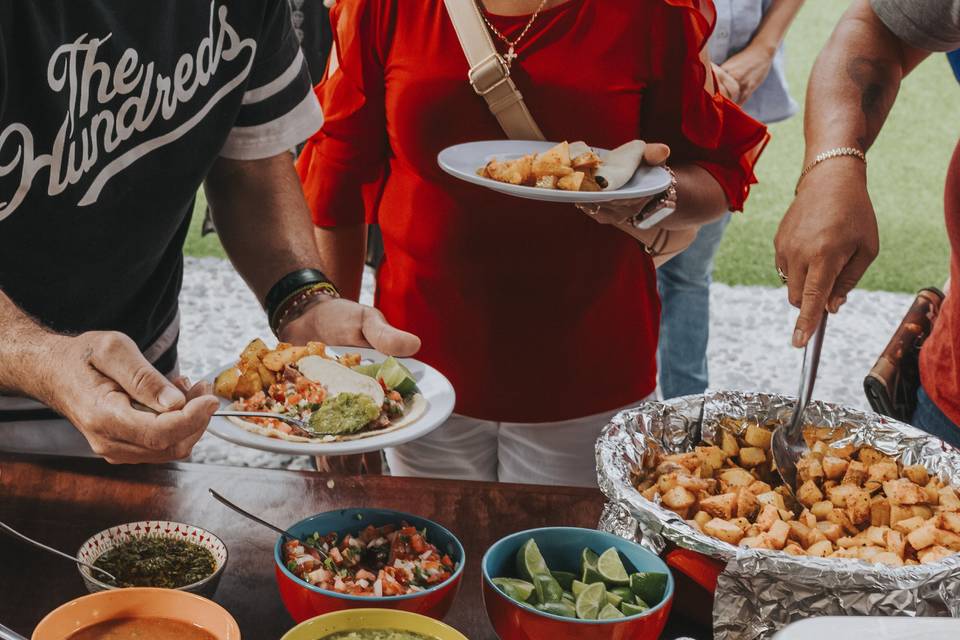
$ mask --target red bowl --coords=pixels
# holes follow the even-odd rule
[[[666,624],[673,598],[674,582],[669,569],[659,557],[636,544],[614,535],[596,530],[561,527],[552,527],[519,532],[498,541],[486,553],[482,562],[484,604],[490,621],[501,640],[657,640]],[[624,618],[599,621],[567,618],[544,613],[510,599],[491,582],[493,578],[507,575],[521,546],[528,538],[534,538],[549,566],[556,570],[574,570],[583,547],[590,547],[599,553],[610,547],[616,547],[625,560],[628,571],[649,571],[665,573],[669,576],[662,602],[640,614]]]
[[[412,612],[440,620],[449,612],[460,586],[465,559],[465,553],[459,540],[447,529],[427,519],[395,511],[378,509],[346,509],[322,513],[299,522],[287,530],[295,536],[306,537],[317,531],[323,534],[337,532],[340,537],[348,533],[355,534],[368,525],[379,526],[406,522],[419,529],[427,529],[427,540],[449,555],[456,564],[456,571],[447,581],[423,591],[403,596],[375,597],[355,596],[322,589],[299,579],[285,567],[282,552],[283,538],[278,539],[274,550],[275,572],[282,601],[292,618],[298,623],[323,614],[347,609],[376,608],[394,609]]]

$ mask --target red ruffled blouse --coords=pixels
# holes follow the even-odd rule
[[[309,141],[297,164],[316,225],[326,228],[377,220],[382,229],[386,258],[378,273],[376,303],[392,324],[420,335],[424,345],[418,357],[446,374],[457,390],[457,413],[504,422],[562,421],[614,409],[647,397],[656,385],[656,351],[660,311],[654,266],[639,244],[622,232],[596,223],[572,206],[512,198],[450,178],[437,166],[437,152],[456,143],[505,137],[498,124],[466,79],[468,66],[441,0],[339,0],[332,12],[338,64],[316,88],[326,117],[322,129]],[[671,163],[694,162],[708,170],[722,186],[733,209],[740,209],[755,178],[752,168],[768,137],[766,129],[728,100],[705,91],[706,69],[699,56],[713,25],[713,4],[707,0],[573,0],[543,12],[520,44],[511,75],[548,140],[578,140],[609,149],[635,138],[664,142],[672,147]],[[490,20],[510,39],[517,36],[529,18],[491,15]]]

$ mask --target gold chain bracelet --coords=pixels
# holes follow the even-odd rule
[[[859,159],[866,165],[867,161],[864,152],[856,148],[850,147],[838,147],[820,153],[807,165],[803,169],[797,181],[795,189],[795,195],[798,193],[800,184],[806,175],[814,168],[821,163],[829,159],[840,157],[855,157]]]

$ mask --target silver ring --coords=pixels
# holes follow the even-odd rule
[[[788,279],[786,275],[783,271],[779,266],[776,266],[776,270],[779,278],[781,281],[784,286],[788,283]]]
[[[585,211],[588,215],[595,216],[598,214],[601,206],[599,203],[585,203],[580,205],[583,211]]]

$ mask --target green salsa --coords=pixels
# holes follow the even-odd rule
[[[319,640],[435,640],[435,638],[410,631],[396,630],[368,629],[363,629],[336,633],[332,635],[324,636]]]
[[[137,537],[121,544],[101,555],[93,564],[117,577],[117,583],[104,576],[93,572],[98,580],[117,587],[155,587],[176,589],[197,582],[213,574],[216,569],[216,560],[208,549],[187,541],[160,537]]]
[[[326,399],[317,411],[310,416],[310,427],[315,433],[323,435],[341,435],[353,433],[360,430],[380,416],[382,409],[373,398],[365,394],[342,392],[332,398]]]

